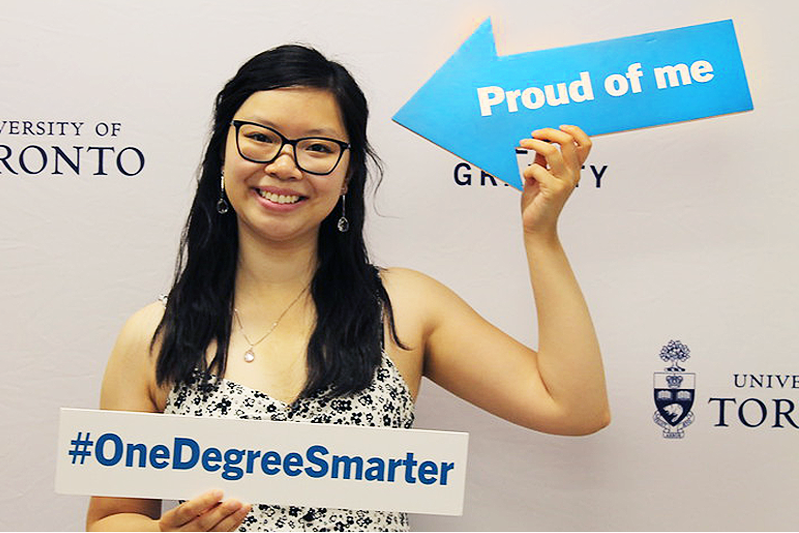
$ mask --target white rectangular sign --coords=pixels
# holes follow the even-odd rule
[[[468,440],[468,433],[254,420],[250,420],[61,408],[57,458],[56,491],[65,494],[172,499],[189,499],[209,489],[218,488],[226,495],[251,503],[387,510],[450,515],[462,515]]]

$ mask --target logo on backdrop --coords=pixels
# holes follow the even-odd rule
[[[737,427],[758,430],[780,429],[799,430],[799,400],[795,397],[799,387],[799,374],[791,373],[736,373],[731,376],[732,385],[738,392],[729,396],[713,396],[708,399],[714,427],[721,428]]]
[[[462,187],[477,186],[484,187],[509,186],[509,184],[497,179],[496,177],[480,169],[471,165],[468,162],[462,161],[455,165],[452,174],[454,182],[457,186]],[[582,166],[583,174],[581,182],[586,186],[594,188],[601,188],[609,166],[601,164],[587,164]],[[581,187],[578,183],[577,187]]]
[[[694,416],[691,410],[694,403],[696,374],[687,372],[679,365],[690,358],[690,348],[678,340],[671,340],[662,347],[659,355],[662,360],[672,363],[663,372],[654,372],[654,398],[656,409],[653,418],[655,423],[663,429],[663,437],[669,439],[682,439],[685,434],[684,429],[694,422]]]
[[[702,419],[716,428],[734,428],[748,430],[781,430],[794,431],[799,430],[799,401],[795,396],[799,388],[799,373],[753,373],[743,372],[730,375],[730,386],[733,390],[714,391],[712,383],[703,387],[710,392],[705,409],[709,412]],[[695,404],[696,384],[696,374],[688,371],[680,365],[690,358],[691,349],[679,340],[671,340],[660,350],[659,357],[670,364],[661,372],[655,372],[653,378],[653,391],[656,410],[653,416],[654,422],[663,429],[662,436],[668,439],[682,439],[685,435],[685,429],[695,421],[693,410]]]
[[[0,120],[0,175],[15,176],[59,175],[70,176],[111,176],[134,177],[141,173],[145,165],[145,156],[140,148],[121,143],[123,126],[121,122],[103,121],[96,122],[52,120],[12,120]]]

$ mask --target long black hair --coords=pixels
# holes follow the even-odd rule
[[[334,209],[321,223],[318,236],[318,266],[311,283],[310,291],[316,308],[316,325],[309,341],[307,356],[308,379],[300,398],[319,393],[339,396],[367,388],[382,358],[383,315],[387,319],[393,339],[402,347],[395,330],[391,304],[376,267],[370,263],[363,237],[365,212],[364,197],[367,175],[367,161],[372,160],[380,180],[381,165],[366,138],[368,108],[364,95],[348,71],[312,48],[296,45],[285,45],[258,54],[244,64],[216,97],[213,128],[203,159],[195,197],[182,236],[173,285],[168,296],[164,315],[152,339],[162,341],[156,367],[157,384],[186,382],[196,370],[222,377],[225,371],[232,320],[238,245],[238,231],[235,213],[219,214],[216,207],[220,197],[219,185],[226,139],[233,115],[250,95],[258,91],[289,87],[306,87],[328,90],[335,98],[341,111],[351,146],[346,204],[349,232],[337,231],[338,210]],[[211,342],[216,343],[216,353],[210,364],[206,363],[206,351]]]

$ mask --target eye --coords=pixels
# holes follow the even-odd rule
[[[326,153],[332,153],[333,151],[328,144],[320,143],[315,143],[310,145],[307,149],[311,151]]]
[[[309,139],[302,143],[301,148],[302,151],[310,155],[319,156],[333,155],[337,154],[340,149],[338,145],[328,140],[320,139]]]
[[[240,138],[254,144],[271,145],[281,142],[279,135],[269,129],[253,124],[246,123],[241,125],[241,128],[239,132]]]
[[[258,132],[252,132],[244,135],[249,139],[259,143],[275,143],[275,138],[264,133]]]

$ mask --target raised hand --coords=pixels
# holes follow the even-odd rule
[[[519,144],[523,148],[530,149],[536,152],[535,162],[524,170],[525,181],[522,197],[522,214],[524,230],[527,235],[550,237],[556,236],[557,220],[562,209],[580,178],[581,168],[588,156],[592,145],[590,138],[578,127],[563,125],[560,129],[546,128],[532,132],[532,138],[522,139]]]

